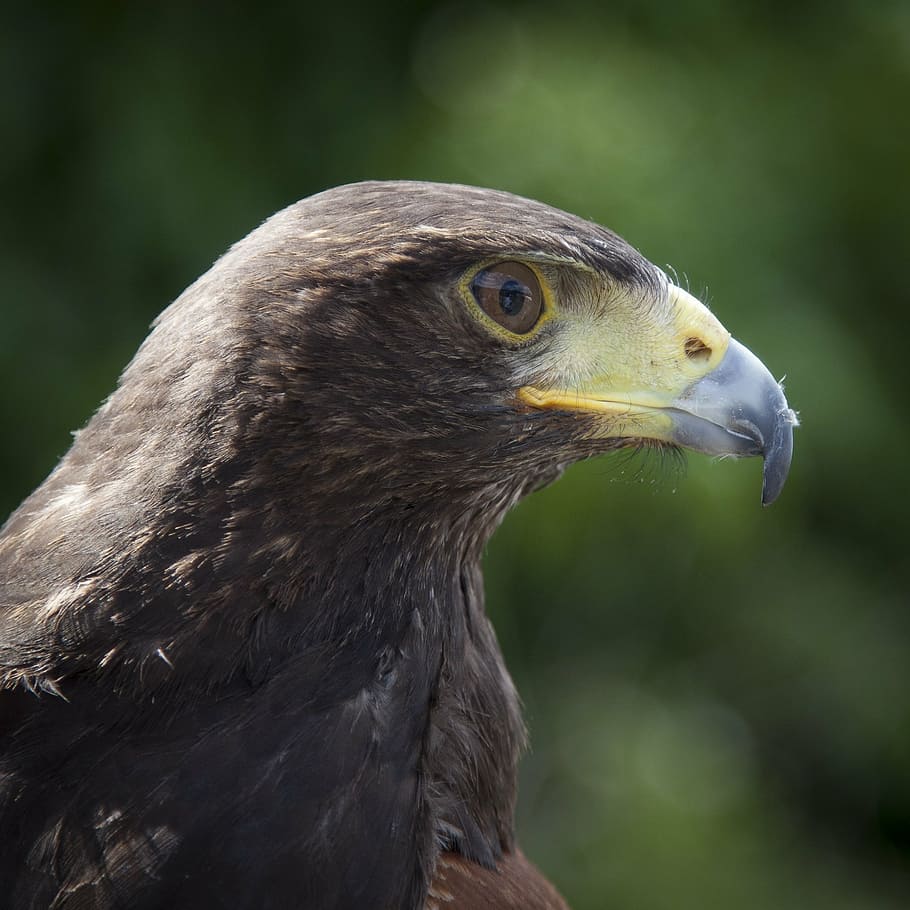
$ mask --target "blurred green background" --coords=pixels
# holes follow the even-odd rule
[[[0,36],[0,308],[0,511],[5,515],[44,477],[114,382],[156,314],[232,242],[283,205],[325,187],[364,178],[407,177],[476,183],[529,195],[607,224],[707,299],[724,323],[780,376],[802,418],[791,479],[777,505],[759,508],[760,464],[690,457],[684,469],[656,458],[612,458],[581,465],[515,510],[494,540],[487,559],[488,604],[527,710],[534,746],[524,762],[520,822],[523,845],[579,910],[609,908],[904,908],[910,905],[910,620],[908,612],[908,268],[910,248],[910,5],[905,2],[624,2],[619,3],[267,5],[219,9],[174,2],[37,4],[5,13]]]

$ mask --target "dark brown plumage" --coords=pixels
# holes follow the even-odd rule
[[[275,216],[234,247],[165,312],[108,399],[46,482],[13,514],[0,535],[0,888],[11,908],[396,908],[447,907],[554,908],[564,904],[516,850],[513,824],[516,764],[525,738],[518,703],[484,610],[479,561],[484,544],[511,504],[554,478],[572,461],[622,446],[683,443],[703,450],[765,455],[773,498],[786,472],[792,417],[774,381],[745,357],[715,319],[613,233],[538,203],[487,190],[416,183],[373,183],[340,188],[300,202]],[[737,411],[692,391],[719,377],[737,392]],[[630,380],[651,391],[643,404],[603,390]],[[539,314],[521,315],[539,291]]]

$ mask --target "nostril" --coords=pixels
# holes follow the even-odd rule
[[[710,359],[713,350],[700,339],[696,337],[690,337],[685,340],[684,346],[685,354],[690,360],[698,362],[704,362]]]

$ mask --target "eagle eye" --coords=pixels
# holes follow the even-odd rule
[[[543,307],[543,294],[537,275],[527,266],[519,262],[507,261],[494,264],[480,271],[471,282],[471,291],[480,308],[501,327],[515,334],[526,334],[538,323]]]

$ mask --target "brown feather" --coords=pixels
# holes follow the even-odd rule
[[[625,443],[594,438],[575,413],[533,413],[515,403],[517,387],[543,383],[560,351],[557,319],[520,346],[508,343],[474,316],[461,286],[470,270],[502,257],[546,261],[570,283],[577,272],[659,306],[663,275],[613,233],[536,202],[477,188],[414,183],[371,183],[332,189],[280,212],[240,242],[163,313],[113,392],[48,479],[0,529],[0,904],[10,910],[230,907],[234,910],[421,910],[431,878],[438,907],[565,908],[555,892],[514,848],[517,763],[525,738],[519,702],[484,607],[481,555],[492,532],[516,501],[557,477],[565,465]]]
[[[503,855],[494,869],[487,869],[455,853],[447,852],[439,856],[424,910],[537,910],[570,910],[555,888],[524,855],[520,850]]]

